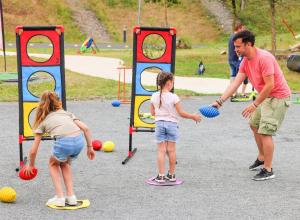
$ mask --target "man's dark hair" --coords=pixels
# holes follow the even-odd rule
[[[233,36],[233,41],[236,41],[238,39],[242,39],[243,44],[244,43],[246,43],[250,42],[252,46],[254,46],[255,40],[255,36],[252,32],[248,30],[246,30],[236,33],[234,37]]]

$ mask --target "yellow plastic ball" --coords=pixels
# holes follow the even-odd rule
[[[4,187],[0,189],[0,200],[1,202],[10,203],[15,201],[16,199],[16,192],[13,188],[9,187]]]
[[[110,152],[114,151],[115,145],[112,141],[107,141],[103,144],[102,148],[104,152]]]

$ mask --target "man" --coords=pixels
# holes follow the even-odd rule
[[[228,61],[230,68],[231,71],[230,76],[230,82],[231,84],[234,80],[238,72],[240,63],[241,63],[242,57],[239,57],[236,52],[234,46],[233,37],[234,39],[235,34],[240,32],[241,31],[245,30],[245,27],[241,22],[234,27],[234,33],[232,33],[229,39],[228,44]],[[248,83],[248,79],[246,78],[243,83],[242,90],[242,97],[246,97],[245,90],[246,92],[246,87]],[[233,95],[234,98],[237,94],[237,92],[236,91]]]
[[[291,93],[283,74],[274,56],[270,53],[264,50],[254,47],[255,37],[252,32],[246,30],[238,33],[233,38],[235,49],[238,55],[245,57],[241,63],[237,76],[232,84],[228,87],[224,93],[213,105],[220,108],[225,101],[227,99],[232,95],[244,80],[248,77],[251,83],[258,92],[259,94],[254,102],[248,105],[242,112],[243,117],[247,118],[250,117],[250,127],[253,132],[258,149],[258,156],[256,160],[249,168],[250,170],[254,170],[263,165],[263,167],[259,173],[252,178],[255,180],[264,180],[271,179],[275,177],[272,167],[272,163],[274,148],[273,138],[272,137],[278,130],[284,118],[287,109],[289,105],[289,98]]]

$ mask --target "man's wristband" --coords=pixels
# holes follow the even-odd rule
[[[259,107],[257,106],[259,105],[256,105],[253,101],[252,103],[255,108]]]
[[[220,97],[215,101],[221,106],[222,106],[225,101]]]

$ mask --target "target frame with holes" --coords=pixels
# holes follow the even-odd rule
[[[155,124],[141,119],[141,115],[139,113],[141,106],[146,102],[150,100],[152,94],[158,90],[151,91],[147,89],[142,85],[141,78],[144,70],[151,68],[155,68],[175,74],[175,63],[176,41],[176,28],[168,28],[144,27],[136,26],[133,30],[133,51],[132,80],[131,103],[130,117],[129,132],[129,145],[128,154],[126,158],[122,162],[122,164],[125,164],[133,157],[137,150],[137,148],[133,148],[133,132],[154,132]],[[146,55],[143,50],[143,45],[146,38],[151,35],[157,35],[161,37],[165,44],[165,47],[163,52],[160,51],[161,55],[153,58]]]
[[[65,73],[64,50],[64,27],[59,25],[57,26],[17,26],[16,29],[17,62],[18,70],[18,82],[19,104],[19,144],[20,166],[17,170],[25,164],[26,160],[23,156],[23,142],[26,141],[34,140],[34,134],[33,134],[30,122],[30,116],[39,103],[39,97],[30,91],[28,84],[30,77],[39,72],[48,74],[54,79],[54,90],[59,96],[63,107],[66,111]],[[52,54],[43,61],[33,59],[32,55],[28,54],[29,41],[35,37],[39,37],[41,36],[46,38],[51,42],[52,50]],[[44,135],[41,140],[51,140],[51,137]]]

